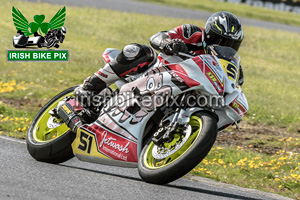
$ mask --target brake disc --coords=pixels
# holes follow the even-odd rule
[[[180,149],[186,142],[190,136],[192,131],[192,129],[190,125],[188,125],[183,132],[184,133],[184,137],[177,142],[171,147],[170,148],[166,148],[163,146],[154,145],[153,149],[152,150],[152,155],[154,158],[159,160],[164,159],[170,156]]]
[[[60,126],[64,123],[62,120],[58,121],[56,117],[50,116],[47,122],[47,127],[51,129],[52,129],[56,128]]]

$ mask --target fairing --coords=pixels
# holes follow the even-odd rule
[[[165,104],[171,97],[190,90],[196,90],[205,95],[216,96],[224,99],[224,107],[214,108],[215,113],[219,116],[218,127],[219,129],[241,119],[248,110],[248,106],[247,101],[241,89],[236,83],[236,79],[230,79],[224,63],[220,62],[216,56],[212,55],[201,55],[190,59],[184,60],[177,58],[159,56],[159,59],[164,61],[164,64],[158,63],[154,68],[138,79],[122,86],[118,95],[111,99],[102,110],[100,115],[97,121],[91,124],[84,125],[78,130],[76,139],[73,144],[73,150],[75,155],[83,160],[87,158],[93,157],[97,160],[105,158],[116,160],[115,165],[124,166],[125,162],[134,163],[138,162],[138,156],[142,149],[144,129],[147,123],[154,113],[157,108]],[[116,55],[117,50],[111,49],[105,51],[105,57],[107,63]],[[188,115],[192,115],[192,113],[204,108],[196,107],[187,110]],[[146,103],[137,97],[145,96],[149,98]],[[176,60],[181,62],[174,63],[170,60]]]

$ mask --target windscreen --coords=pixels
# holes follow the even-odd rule
[[[239,54],[233,49],[229,47],[224,46],[220,46],[214,45],[215,46],[210,46],[209,49],[211,53],[212,54],[218,57],[221,65],[222,65],[223,69],[227,74],[229,79],[237,83],[239,76],[240,61],[241,61]]]

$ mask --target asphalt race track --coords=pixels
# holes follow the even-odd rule
[[[203,199],[207,200],[226,199],[243,199],[256,200],[261,199],[265,200],[272,199],[287,199],[287,198],[269,193],[246,189],[205,179],[200,179],[200,181],[194,181],[183,178],[163,186],[145,183],[141,179],[138,174],[137,169],[130,169],[100,165],[82,162],[75,158],[62,164],[56,165],[39,162],[33,159],[27,151],[25,141],[0,136],[0,199],[36,199],[40,200],[45,199],[103,199],[107,200],[114,199],[142,200],[153,199],[183,199],[187,200],[192,199]]]

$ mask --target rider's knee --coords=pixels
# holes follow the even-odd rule
[[[156,61],[156,57],[157,57],[156,53],[151,47],[147,45],[135,44],[129,44],[124,47],[122,51],[116,58],[116,59],[111,62],[110,65],[113,70],[119,77],[123,77],[127,75],[133,75],[145,72]]]

